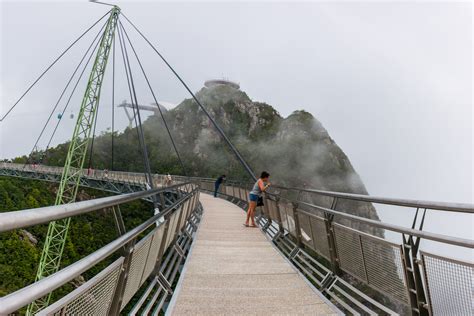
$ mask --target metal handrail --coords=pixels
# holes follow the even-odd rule
[[[161,212],[153,216],[143,223],[139,225],[110,243],[89,255],[61,270],[26,287],[0,298],[0,315],[6,315],[14,312],[33,301],[46,295],[78,276],[109,256],[135,238],[149,227],[156,223],[161,218],[173,211],[176,207],[191,197],[195,193],[197,189],[195,189],[186,196],[181,198]],[[163,226],[164,221],[158,224]]]
[[[349,193],[302,188],[292,187],[287,187],[276,185],[272,188],[294,191],[307,192],[325,196],[372,203],[390,205],[428,209],[433,210],[450,211],[455,212],[470,213],[474,214],[474,204],[466,203],[454,203],[448,202],[426,201],[410,199],[391,198]],[[208,178],[192,177],[172,176],[175,177],[198,180],[201,181],[214,182],[214,179]],[[6,169],[8,165],[19,167],[17,168],[10,168],[17,170],[22,169],[25,165],[9,163],[1,163]],[[144,175],[140,173],[132,173],[120,171],[109,171],[110,174],[116,173],[119,174]],[[238,184],[240,183],[230,180],[227,183]],[[36,168],[46,167],[44,165]],[[62,167],[55,167],[59,170]],[[157,175],[161,177],[165,175]],[[51,168],[48,165],[47,168]]]
[[[297,190],[298,195],[280,190],[264,193],[265,203],[257,220],[263,230],[289,260],[324,292],[337,302],[341,308],[350,313],[357,314],[361,312],[375,315],[390,310],[389,314],[395,314],[406,307],[422,315],[428,315],[428,310],[434,311],[433,296],[428,292],[429,272],[426,271],[424,257],[420,255],[420,240],[428,240],[469,249],[474,249],[474,240],[443,235],[422,230],[426,211],[434,207],[443,210],[472,214],[472,205],[466,204],[431,202],[373,197],[362,195],[304,189],[290,188],[285,190]],[[397,205],[403,207],[417,207],[411,228],[382,222],[336,210],[340,199]],[[232,184],[229,180],[218,194],[242,207],[246,207],[248,190],[240,184]],[[395,300],[405,306],[398,311],[393,311],[373,297],[365,295],[357,289],[360,285],[345,282],[344,278],[360,282],[385,299]],[[474,267],[472,263],[454,260],[448,257],[439,256],[441,269],[458,269],[468,276]],[[317,201],[304,202],[301,191],[329,196],[323,203],[332,202],[330,207],[319,206]],[[402,243],[395,243],[385,239],[378,229],[399,233]],[[201,180],[201,189],[213,192],[214,188],[210,180]],[[468,289],[469,279],[464,278],[459,286]],[[458,304],[470,294],[465,292],[462,297],[452,304]],[[433,281],[438,291],[443,281]],[[459,266],[444,267],[446,262],[458,264]],[[350,212],[350,204],[346,204],[344,210]],[[363,224],[354,229],[352,224]],[[324,268],[319,271],[317,265]],[[440,271],[433,273],[447,273]]]
[[[342,212],[323,207],[309,203],[285,198],[284,199],[291,203],[296,203],[299,205],[304,205],[317,210],[344,218],[367,224],[369,226],[381,228],[400,233],[415,236],[439,242],[474,249],[474,241],[469,239],[449,236],[415,229],[407,228],[398,225],[386,223],[379,221]],[[318,217],[317,215],[304,210],[299,209],[298,212],[299,212],[314,218]]]
[[[398,225],[385,223],[375,220],[365,218],[338,211],[333,210],[315,205],[303,202],[298,202],[299,204],[307,206],[313,208],[317,209],[326,213],[336,215],[343,218],[349,219],[370,225],[371,226],[381,228],[400,233],[423,238],[435,241],[444,243],[474,249],[474,242],[473,240],[455,237],[434,233],[408,228],[403,227]],[[310,212],[301,209],[297,211],[308,216],[315,218],[319,217],[318,216]]]
[[[307,189],[294,188],[290,188],[275,186],[275,188],[290,190],[295,190],[323,195],[333,197],[367,202],[409,207],[424,208],[428,209],[468,213],[474,213],[474,205],[468,204],[435,202],[376,197],[365,195],[336,192]],[[439,234],[413,229],[369,219],[330,209],[304,202],[289,200],[321,211],[367,224],[374,227],[382,228],[397,232],[411,235],[449,244],[470,248],[474,248],[474,243],[472,240]],[[84,206],[80,205],[65,205],[54,207],[48,207],[37,209],[22,211],[12,212],[0,214],[0,232],[4,231],[4,227],[20,228],[25,226],[16,225],[15,221],[26,222],[31,221],[28,212],[31,214],[36,214],[41,210],[52,212],[51,208],[57,208],[56,212],[71,212],[67,214],[81,214],[79,209],[82,207],[91,207],[87,204],[93,204],[93,201],[84,201]],[[212,182],[212,179],[195,177],[188,178],[205,182]],[[117,201],[123,196],[114,197]],[[65,215],[61,218],[67,217],[72,215]],[[315,216],[313,214],[307,213],[307,215]],[[21,215],[26,212],[26,217]],[[14,216],[10,220],[8,216]],[[122,197],[127,198],[128,194]],[[138,193],[132,193],[133,196]],[[239,184],[230,182],[235,185]],[[160,189],[154,189],[159,191]],[[154,193],[150,193],[148,196]]]
[[[178,184],[164,188],[143,191],[115,196],[101,198],[73,203],[67,204],[44,207],[15,211],[0,213],[0,233],[3,232],[49,222],[55,220],[66,218],[117,205],[143,198],[191,184],[191,181],[186,183]]]
[[[447,211],[467,213],[471,213],[474,214],[474,204],[466,203],[439,202],[437,201],[426,201],[410,199],[392,198],[350,193],[338,192],[303,188],[293,187],[287,187],[276,185],[272,185],[272,188],[291,191],[314,193],[315,194],[343,199],[373,203],[379,204],[400,206],[405,207],[411,207],[425,209]],[[214,182],[214,179],[206,178],[192,177],[190,178],[208,182]],[[228,181],[229,184],[242,185],[238,182]],[[266,192],[270,195],[275,196],[279,194],[270,192]]]
[[[391,198],[358,194],[337,192],[298,188],[284,188],[286,189],[317,194],[327,196],[345,199],[356,201],[360,201],[380,204],[402,206],[407,207],[422,208],[426,209],[447,211],[469,213],[474,213],[474,204],[464,203],[436,202],[438,201],[426,201],[409,199]]]

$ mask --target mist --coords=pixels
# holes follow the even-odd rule
[[[345,153],[370,194],[378,196],[473,203],[473,180],[472,31],[472,2],[321,3],[236,3],[145,2],[117,1],[124,11],[162,51],[194,91],[199,91],[206,79],[224,76],[240,82],[242,88],[252,99],[273,105],[284,118],[296,110],[305,109],[324,125],[331,137]],[[79,1],[63,2],[1,1],[0,83],[1,93],[0,114],[5,113],[35,77],[76,36],[106,11],[106,7]],[[60,90],[57,82],[65,82],[81,52],[82,46],[70,54],[15,110],[9,119],[0,123],[0,158],[10,158],[29,153],[34,143],[33,136],[39,133]],[[151,51],[133,35],[136,44],[160,100],[178,103],[189,96]],[[425,225],[426,230],[473,239],[473,220],[463,215],[430,212]],[[111,126],[110,82],[107,76],[98,131],[103,131]],[[380,214],[383,221],[411,224],[412,212],[388,211]],[[53,146],[71,138],[73,120],[63,120]],[[116,111],[116,128],[123,131],[128,123],[123,111]],[[128,99],[126,86],[124,81],[117,83],[117,101]],[[146,90],[138,88],[139,103],[147,104],[154,101]],[[71,111],[78,111],[82,89],[73,100]],[[308,160],[319,153],[317,149],[303,153]],[[275,176],[291,167],[282,166],[273,172]],[[315,186],[322,181],[314,178]]]

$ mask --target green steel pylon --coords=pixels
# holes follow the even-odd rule
[[[98,51],[89,77],[87,87],[84,95],[74,131],[69,148],[56,198],[55,205],[71,203],[75,201],[78,189],[89,141],[96,117],[96,110],[99,102],[101,89],[107,62],[116,30],[117,22],[120,11],[120,7],[114,6],[110,14],[106,27],[102,36]],[[36,276],[36,281],[48,276],[58,271],[62,256],[70,222],[70,218],[50,222],[46,238]],[[35,301],[28,306],[27,315],[32,315],[48,306],[51,297],[51,293]]]

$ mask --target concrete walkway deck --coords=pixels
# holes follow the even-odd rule
[[[336,315],[335,310],[316,292],[306,282],[272,245],[258,228],[244,228],[245,213],[230,202],[201,193],[200,200],[204,209],[203,218],[182,275],[167,313],[173,315],[276,315],[304,314],[313,315]]]

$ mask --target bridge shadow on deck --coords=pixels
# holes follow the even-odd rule
[[[201,193],[200,200],[204,209],[204,214],[195,241],[169,309],[167,315],[186,315],[261,314],[291,314],[336,315],[337,313],[321,295],[312,289],[298,273],[270,243],[258,228],[244,228],[245,212],[230,202]]]

